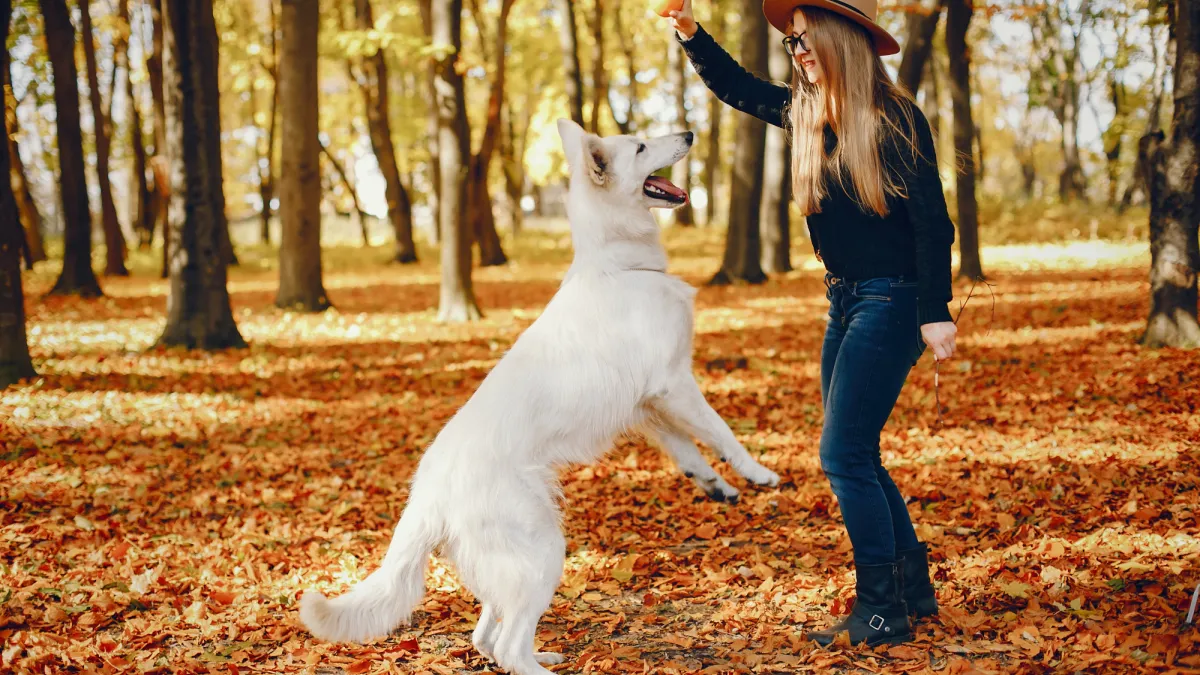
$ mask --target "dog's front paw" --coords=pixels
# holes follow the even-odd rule
[[[719,476],[715,476],[713,479],[706,481],[697,480],[697,483],[709,498],[715,501],[732,504],[736,503],[739,498],[739,491]]]
[[[780,481],[780,477],[774,472],[756,462],[752,464],[742,468],[739,471],[746,480],[758,486],[771,487],[776,487]]]

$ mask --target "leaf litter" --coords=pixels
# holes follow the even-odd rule
[[[712,504],[640,438],[625,439],[597,466],[572,468],[563,474],[568,560],[559,591],[540,625],[539,647],[566,654],[558,672],[714,673],[767,672],[1044,673],[1196,672],[1200,667],[1200,631],[1184,621],[1200,571],[1199,373],[1194,353],[1142,350],[1135,342],[1148,305],[1141,269],[1107,271],[1043,270],[995,277],[996,315],[971,306],[962,314],[958,366],[939,373],[943,423],[938,426],[930,357],[919,362],[881,440],[882,457],[906,495],[921,538],[931,543],[942,616],[921,625],[910,644],[876,648],[818,648],[803,637],[853,604],[851,551],[817,457],[821,421],[818,364],[825,301],[819,275],[802,270],[759,287],[701,288],[697,300],[696,374],[710,401],[752,453],[785,478],[775,491],[744,487],[738,505]],[[334,645],[312,639],[297,621],[296,600],[307,587],[338,593],[373,569],[384,552],[421,451],[554,292],[555,276],[538,271],[479,272],[477,293],[489,316],[473,326],[438,326],[429,310],[435,280],[411,281],[409,271],[381,267],[331,285],[336,309],[314,318],[273,310],[270,293],[233,275],[233,301],[250,348],[215,354],[149,349],[162,325],[158,280],[107,280],[108,300],[42,299],[35,283],[28,290],[31,341],[40,379],[0,394],[0,575],[0,669],[7,672],[280,673],[453,673],[489,671],[469,641],[479,606],[436,558],[413,623],[370,645]],[[702,268],[683,262],[685,277],[700,286]],[[419,288],[382,303],[380,289]]]

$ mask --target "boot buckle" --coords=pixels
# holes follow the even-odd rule
[[[873,615],[867,624],[874,630],[879,630],[884,627],[885,622],[884,618],[878,615]]]

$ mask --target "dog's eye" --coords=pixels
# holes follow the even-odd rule
[[[646,146],[645,144],[639,143],[638,149],[637,150],[638,155],[646,150]]]

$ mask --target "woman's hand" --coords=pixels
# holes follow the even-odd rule
[[[683,4],[681,10],[674,10],[669,13],[671,24],[675,29],[683,38],[688,39],[695,35],[698,29],[698,25],[694,18],[691,0],[683,0]]]
[[[955,351],[955,342],[957,330],[955,323],[947,321],[923,324],[920,328],[923,340],[933,351],[935,357],[938,361],[949,359]]]

